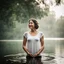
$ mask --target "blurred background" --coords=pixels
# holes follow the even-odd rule
[[[30,18],[34,18],[38,20],[39,25],[39,29],[38,30],[42,31],[44,35],[45,38],[50,38],[49,40],[47,40],[45,39],[45,48],[43,52],[43,54],[45,54],[52,55],[56,57],[57,56],[64,57],[64,40],[59,40],[61,39],[55,40],[54,39],[54,38],[64,38],[64,0],[0,0],[0,57],[2,57],[7,55],[14,54],[25,53],[22,48],[22,44],[23,34],[24,32],[29,30],[28,25],[28,21]],[[51,40],[52,37],[53,39],[54,40]]]

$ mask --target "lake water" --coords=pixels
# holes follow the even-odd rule
[[[46,40],[44,41],[44,45],[45,47],[43,53],[42,51],[42,56],[41,61],[42,59],[43,64],[63,64],[64,62],[64,40]],[[26,53],[23,51],[22,46],[22,42],[20,41],[0,41],[0,57],[2,57],[6,58],[6,61],[15,62],[16,61],[17,62],[23,62],[23,64],[26,60]],[[22,61],[21,60],[22,58]]]

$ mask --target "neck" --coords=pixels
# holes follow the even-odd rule
[[[31,29],[31,32],[36,32],[36,29]]]

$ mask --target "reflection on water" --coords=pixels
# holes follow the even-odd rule
[[[24,54],[18,53],[20,54],[13,54],[4,56],[3,62],[4,60],[3,64],[27,64],[25,63],[32,64],[64,64],[64,58],[59,57],[57,58],[53,57],[55,56],[49,55],[44,53],[42,56],[43,57],[37,58],[30,58],[26,60],[26,54],[22,53]],[[2,63],[2,62],[1,61],[1,63]]]
[[[40,57],[41,56],[33,58],[31,57],[27,57],[26,54],[22,53],[24,54],[18,53],[20,54],[13,54],[4,56],[4,60],[3,58],[4,63],[2,64],[27,64],[25,63],[30,64],[45,64],[48,60],[48,62],[56,58],[52,57],[54,56],[50,56],[46,54],[47,55],[43,55]]]
[[[26,56],[26,64],[43,64],[43,62],[41,62],[41,56],[33,57],[35,58],[28,56]]]
[[[23,50],[22,47],[22,43],[20,42],[0,42],[0,64],[2,61],[2,64],[26,64],[27,59],[26,61],[26,55]],[[49,41],[50,40],[46,41],[45,42],[45,48],[42,54],[42,56],[41,60],[42,64],[64,64],[64,40],[60,41],[60,40],[51,41],[53,40]],[[34,63],[35,64],[37,60],[33,59],[31,59],[30,63]],[[2,57],[1,58],[1,56],[2,56]],[[40,62],[40,61],[39,60],[39,62]],[[37,63],[38,63],[38,62],[37,61]]]

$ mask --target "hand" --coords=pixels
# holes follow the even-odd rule
[[[33,57],[39,56],[38,55],[38,53],[36,53]]]
[[[29,51],[28,54],[32,57],[34,57]]]

